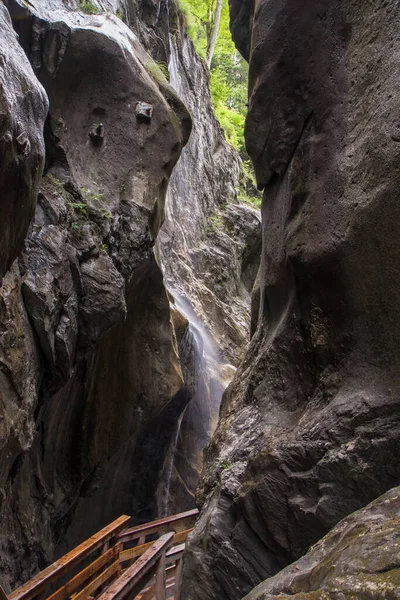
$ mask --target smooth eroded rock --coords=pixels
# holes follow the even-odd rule
[[[153,247],[164,216],[165,195],[170,174],[191,131],[190,115],[144,47],[122,20],[108,13],[89,15],[77,10],[76,2],[34,0],[28,5],[18,0],[7,0],[13,24],[18,31],[20,47],[8,23],[14,44],[22,55],[24,47],[50,99],[50,114],[45,126],[46,170],[40,184],[39,202],[11,283],[7,280],[0,292],[0,428],[1,498],[0,559],[1,583],[8,591],[123,512],[138,520],[157,517],[157,482],[176,422],[187,403],[170,316],[170,308],[160,269],[154,258]],[[137,120],[135,110],[138,102],[152,106],[151,120]],[[7,94],[25,79],[11,73]],[[42,124],[40,110],[37,115],[29,114],[32,130]],[[35,138],[31,149],[37,153]],[[31,100],[27,87],[26,102]]]
[[[249,351],[224,398],[219,426],[207,450],[198,502],[204,506],[186,555],[184,597],[188,599],[240,598],[261,581],[297,559],[341,519],[400,483],[398,451],[400,440],[399,337],[400,273],[398,188],[400,181],[398,131],[400,108],[397,90],[400,64],[398,16],[399,3],[309,1],[301,4],[293,0],[257,1],[252,28],[250,60],[250,103],[246,129],[247,145],[255,166],[259,185],[265,188],[263,202],[263,249],[260,276],[260,301],[257,325]]]
[[[0,7],[0,153],[1,159],[0,182],[0,281],[21,250],[26,233],[35,209],[38,187],[44,163],[44,150],[43,127],[48,108],[48,102],[45,92],[35,77],[26,55],[19,44],[7,10],[3,4]]]
[[[400,597],[400,488],[394,488],[365,508],[344,519],[324,538],[319,542],[302,558],[254,589],[244,600],[272,600],[276,598],[283,600],[343,600],[349,598],[353,600],[376,599],[388,599],[395,600]]]

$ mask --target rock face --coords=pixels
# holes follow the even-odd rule
[[[177,444],[173,457],[168,457],[165,468],[167,495],[164,504],[166,511],[182,511],[194,506],[194,497],[202,464],[202,452],[216,427],[222,395],[247,347],[250,335],[250,295],[259,264],[261,249],[261,228],[259,212],[247,206],[238,204],[237,194],[242,167],[236,151],[228,145],[212,110],[209,88],[209,73],[204,63],[197,58],[193,45],[177,28],[170,40],[171,50],[169,64],[170,82],[193,116],[193,132],[172,175],[167,194],[166,218],[157,242],[168,289],[175,298],[174,308],[178,308],[189,322],[189,328],[180,344],[180,357],[185,381],[192,398],[177,432]]]
[[[2,3],[0,7],[0,149],[1,162],[0,183],[0,281],[22,248],[24,238],[35,209],[39,181],[42,173],[44,158],[43,124],[48,110],[48,102],[45,92],[35,77],[28,60],[19,44],[7,11]]]
[[[245,205],[240,205],[237,198],[240,181],[241,167],[237,152],[227,144],[221,129],[213,113],[209,89],[209,73],[203,62],[198,59],[191,41],[177,33],[171,39],[170,82],[193,116],[193,133],[172,176],[167,195],[166,220],[160,233],[159,246],[167,283],[176,293],[189,299],[196,313],[205,324],[221,349],[222,360],[236,364],[240,361],[249,338],[249,313],[250,295],[259,264],[261,248],[261,226],[258,212]]]
[[[400,360],[398,327],[400,299],[399,276],[400,255],[397,241],[399,233],[399,99],[396,90],[400,66],[398,15],[399,2],[379,4],[349,0],[342,2],[257,1],[252,21],[250,60],[250,97],[246,133],[247,146],[255,166],[259,187],[263,189],[263,243],[258,324],[248,353],[223,401],[220,425],[207,451],[199,498],[203,509],[186,557],[184,597],[188,599],[239,599],[259,582],[300,557],[344,517],[400,483],[399,443],[400,439],[400,393],[397,375]],[[231,2],[233,24],[239,17],[239,3]],[[244,48],[250,32],[236,42]]]
[[[191,131],[190,115],[136,36],[121,20],[111,14],[85,15],[62,2],[34,1],[29,4],[8,0],[9,15],[1,7],[1,36],[8,36],[12,85],[24,87],[24,103],[10,107],[4,122],[5,142],[12,118],[15,136],[26,121],[27,148],[19,153],[16,138],[5,155],[11,162],[4,182],[26,206],[25,214],[12,196],[5,196],[15,215],[9,218],[16,247],[2,246],[6,251],[2,265],[5,269],[16,254],[32,214],[43,160],[42,128],[48,104],[39,79],[49,96],[51,108],[45,127],[46,167],[40,186],[38,205],[22,254],[4,278],[0,293],[0,403],[0,491],[0,559],[1,583],[8,588],[29,577],[35,570],[121,513],[132,514],[136,520],[152,518],[157,512],[155,489],[176,421],[187,403],[174,333],[171,325],[169,301],[153,248],[164,214],[165,194],[170,174]],[[18,31],[20,43],[31,58],[38,80],[34,76],[11,28],[11,21]],[[9,98],[10,88],[2,79],[0,97]],[[11,88],[11,93],[21,99],[21,91]]]
[[[0,166],[0,189],[7,188],[3,209],[15,211],[4,215],[0,227],[4,229],[0,269],[6,272],[0,288],[0,582],[8,591],[123,512],[132,515],[136,522],[155,518],[164,507],[165,485],[176,446],[178,428],[193,394],[188,387],[196,380],[196,354],[177,349],[188,336],[188,322],[170,301],[161,267],[161,253],[169,285],[187,294],[212,331],[221,338],[217,351],[226,363],[238,359],[237,343],[247,343],[250,292],[258,262],[260,223],[255,211],[233,204],[240,163],[226,143],[211,110],[206,69],[182,33],[177,3],[148,0],[93,0],[97,14],[83,13],[77,0],[6,0],[0,8],[1,41],[7,48],[7,68],[11,78],[0,78],[0,100],[14,98],[5,117],[4,156],[19,168]],[[187,83],[182,96],[198,122],[180,173],[174,175],[166,228],[155,252],[154,248],[164,218],[166,193],[171,172],[192,130],[191,115],[152,57],[165,64],[173,56],[175,77]],[[209,405],[202,401],[188,419],[201,410],[205,421],[190,439],[190,451],[200,465],[201,447],[208,441],[218,406],[210,417]],[[8,140],[11,118],[17,137],[21,122],[29,139]],[[43,86],[51,103],[44,131],[46,162],[42,179],[44,147],[42,133],[47,104]],[[32,215],[39,185],[38,203],[21,253],[21,245]],[[191,475],[191,490],[195,487],[200,466]],[[188,466],[188,448],[184,446],[183,466]],[[219,269],[220,280],[214,286],[213,275]],[[194,173],[191,185],[183,176]],[[210,311],[215,297],[219,308]],[[202,274],[189,274],[188,267]]]
[[[245,600],[271,600],[276,597],[282,600],[333,600],[350,598],[356,600],[362,600],[366,598],[390,598],[394,600],[400,598],[400,559],[399,548],[400,526],[400,488],[395,488],[362,510],[341,521],[328,535],[319,542],[301,559],[260,585],[247,596]]]

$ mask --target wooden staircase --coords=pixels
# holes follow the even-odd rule
[[[180,600],[180,588],[185,542],[188,535],[192,530],[198,511],[193,510],[131,528],[127,528],[130,517],[122,516],[68,553],[7,596],[0,586],[0,600],[164,600],[171,599]]]

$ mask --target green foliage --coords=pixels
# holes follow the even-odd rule
[[[80,202],[70,202],[70,205],[74,210],[77,214],[83,217],[87,217],[88,215],[88,209],[86,203]]]
[[[100,193],[90,193],[88,196],[88,200],[93,201],[99,201],[104,199],[104,195]],[[87,192],[89,191],[87,190],[86,190]]]
[[[80,2],[79,9],[85,13],[88,14],[98,14],[99,12],[98,8],[95,5],[91,0],[80,0]]]
[[[223,230],[223,219],[221,215],[216,213],[209,215],[209,224],[213,229],[218,230]]]
[[[245,204],[252,207],[253,208],[259,210],[261,209],[262,197],[260,196],[253,196],[249,195],[243,190],[241,190],[238,196],[238,202]]]
[[[169,81],[169,74],[168,67],[166,63],[153,60],[147,64],[146,63],[146,68],[148,72],[152,75],[152,77],[158,81],[166,80]]]
[[[168,65],[164,62],[155,61],[158,67],[161,71],[167,80],[169,80],[169,76]]]
[[[77,231],[81,231],[82,227],[82,225],[81,223],[73,222],[71,225],[71,230]]]
[[[100,211],[101,215],[107,220],[112,220],[113,218],[113,217],[112,213],[107,210],[103,208],[101,208]]]
[[[64,194],[65,191],[63,182],[55,177],[49,172],[47,172],[44,176],[46,181],[56,188],[59,193]]]
[[[219,467],[224,470],[230,468],[233,464],[232,462],[225,460],[221,458],[219,458],[218,463]]]
[[[250,160],[244,160],[242,163],[242,171],[238,196],[238,201],[248,205],[260,211],[262,202],[262,194],[257,190],[257,186],[253,168]]]
[[[247,88],[248,66],[236,49],[229,30],[229,11],[228,0],[224,0],[217,43],[211,65],[210,80],[210,87],[213,106],[217,117],[225,133],[227,139],[239,152],[242,158],[247,158],[244,142],[244,123],[247,110]],[[187,31],[194,43],[197,53],[204,58],[206,57],[210,30],[217,0],[179,0],[180,10],[184,13],[187,24]]]

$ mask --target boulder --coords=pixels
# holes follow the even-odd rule
[[[343,600],[350,598],[355,600],[396,599],[400,598],[400,556],[399,549],[400,527],[400,488],[394,488],[365,508],[344,519],[325,537],[310,549],[305,556],[255,588],[244,600],[272,600],[276,598],[283,600]]]

